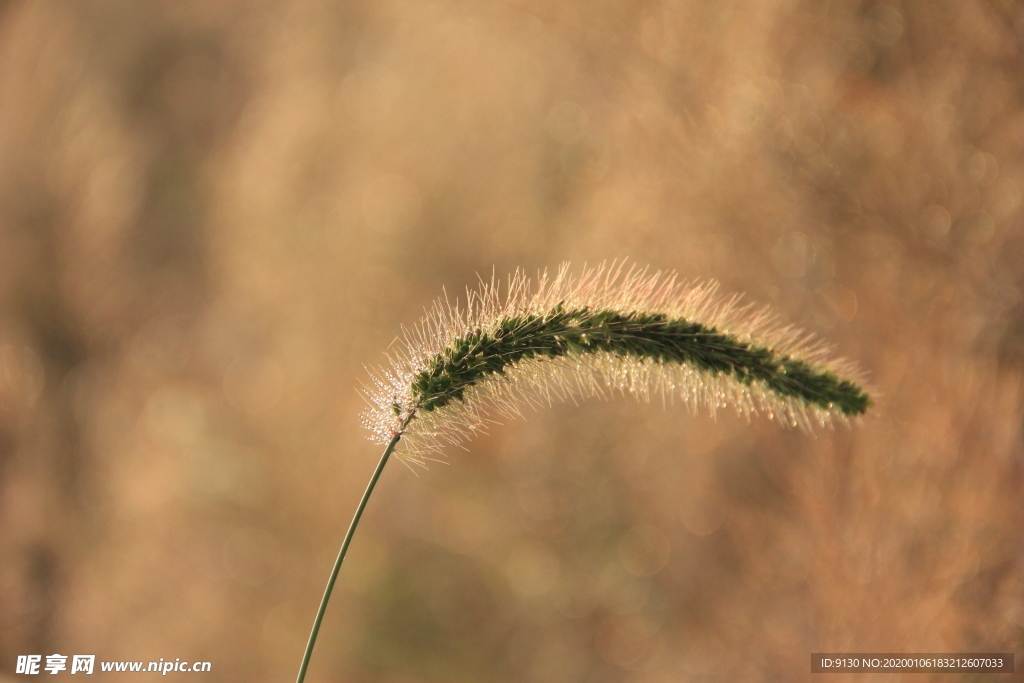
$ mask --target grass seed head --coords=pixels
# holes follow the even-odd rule
[[[459,443],[486,426],[492,413],[504,417],[520,416],[523,406],[547,405],[566,398],[628,394],[647,400],[656,395],[668,402],[679,396],[691,409],[731,407],[746,417],[759,412],[793,426],[823,425],[860,416],[872,403],[856,381],[858,372],[847,362],[833,358],[829,348],[797,329],[781,325],[766,309],[740,303],[739,297],[720,298],[716,284],[688,285],[675,276],[615,263],[587,269],[574,277],[565,264],[553,275],[543,271],[534,282],[519,270],[501,284],[493,278],[468,291],[465,305],[439,299],[415,328],[404,330],[402,342],[390,357],[390,366],[374,372],[365,394],[371,406],[362,415],[375,440],[385,445],[398,432],[403,436],[396,454],[411,462],[422,462],[448,444]]]

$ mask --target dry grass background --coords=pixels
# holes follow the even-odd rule
[[[879,404],[864,426],[806,435],[768,423],[621,402],[557,406],[495,430],[417,478],[395,462],[385,473],[335,592],[309,680],[417,683],[440,681],[635,682],[809,680],[809,651],[1016,651],[1020,670],[1024,631],[1020,381],[1024,356],[1024,5],[1015,0],[796,0],[509,2],[358,0],[171,2],[0,1],[0,672],[12,674],[17,653],[96,653],[100,659],[210,659],[213,681],[290,681],[341,536],[378,455],[358,426],[362,372],[438,293],[474,283],[477,274],[623,257],[699,279],[714,278],[830,340],[870,372]]]

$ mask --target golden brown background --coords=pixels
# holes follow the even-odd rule
[[[0,679],[11,681],[17,654],[94,653],[101,660],[211,660],[203,681],[293,681],[316,605],[348,520],[380,453],[358,424],[364,371],[436,295],[475,283],[477,275],[623,258],[697,279],[714,279],[832,341],[870,374],[878,405],[862,425],[808,435],[773,424],[617,401],[559,405],[495,429],[417,478],[398,463],[389,464],[344,568],[312,665],[309,681],[641,683],[809,680],[810,651],[1011,651],[1023,654],[1021,373],[1024,366],[1024,5],[1014,0],[705,0],[547,2],[446,0],[148,1],[0,1]],[[915,676],[913,680],[1008,680],[1004,677]]]

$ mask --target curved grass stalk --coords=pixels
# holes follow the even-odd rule
[[[322,621],[342,564],[355,531],[370,496],[388,460],[401,436],[396,434],[386,448],[357,507],[356,511],[344,539],[321,601],[303,657],[296,683],[303,683],[305,676]]]
[[[732,406],[744,415],[762,412],[800,427],[856,418],[872,405],[869,396],[852,378],[856,371],[846,363],[830,358],[828,349],[796,329],[780,326],[766,310],[715,297],[716,286],[689,287],[669,276],[614,264],[571,275],[564,265],[553,278],[542,272],[535,286],[519,271],[509,279],[504,295],[494,279],[468,294],[465,308],[440,300],[416,329],[406,332],[403,348],[393,356],[391,367],[374,374],[363,422],[386,449],[349,527],[315,621],[297,681],[302,683],[325,610],[343,560],[368,499],[391,453],[418,465],[449,443],[457,443],[485,427],[490,409],[507,416],[518,414],[522,406],[551,402],[556,398],[627,393],[646,399],[653,394],[669,399],[680,396],[691,408]]]

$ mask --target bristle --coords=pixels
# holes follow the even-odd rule
[[[747,418],[757,412],[804,429],[856,417],[871,404],[866,394],[848,378],[857,374],[849,363],[832,358],[830,349],[797,328],[781,325],[767,309],[740,303],[740,297],[719,298],[716,283],[692,285],[677,281],[675,273],[662,274],[615,262],[572,275],[566,263],[553,276],[544,270],[533,283],[521,270],[511,274],[503,288],[494,276],[468,291],[464,306],[445,296],[434,304],[415,328],[403,330],[401,344],[389,354],[390,366],[373,374],[365,394],[371,405],[362,418],[378,442],[387,443],[400,431],[403,436],[397,456],[420,461],[450,444],[458,444],[487,426],[491,412],[506,418],[519,416],[523,406],[538,406],[578,397],[607,397],[617,392],[671,403],[678,396],[693,409],[706,406],[712,413],[728,404]]]

